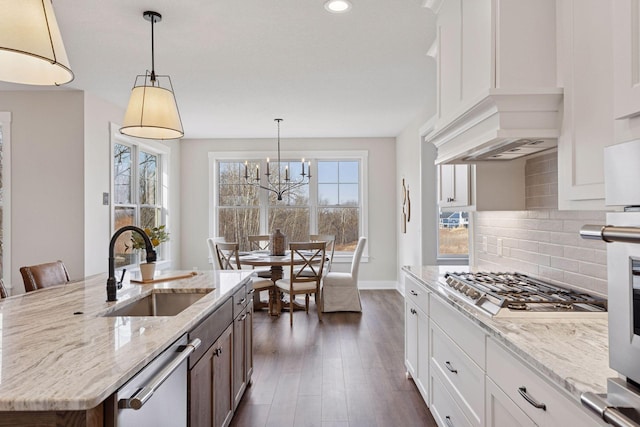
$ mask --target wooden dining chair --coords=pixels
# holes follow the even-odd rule
[[[9,297],[8,292],[6,288],[2,279],[0,279],[0,299],[3,299]]]
[[[323,271],[325,275],[332,270],[331,268],[335,250],[335,235],[325,234],[313,234],[309,236],[311,242],[326,242],[326,246],[325,250],[328,255]]]
[[[222,237],[215,237],[207,238],[207,246],[208,244],[210,262],[213,266],[213,270],[220,270],[222,269],[219,263],[215,246],[217,243],[226,241],[225,237],[221,236]]]
[[[304,242],[300,243],[289,243],[291,261],[290,264],[290,277],[276,281],[276,287],[280,292],[289,294],[290,325],[293,326],[293,308],[296,295],[305,294],[305,310],[308,314],[309,306],[309,295],[312,294],[318,295],[320,291],[320,286],[325,259],[326,254],[325,249],[326,246],[324,242]],[[318,319],[322,320],[321,302],[317,302],[317,307]],[[277,297],[278,309],[279,313],[281,310],[281,298]],[[296,262],[301,260],[302,264],[296,265]]]
[[[270,243],[270,235],[249,235],[247,237],[249,244],[249,249],[252,251],[265,250],[269,249]]]
[[[69,281],[69,274],[63,262],[59,260],[54,262],[30,266],[21,267],[20,272],[24,281],[25,292],[29,292],[48,287],[68,283]]]
[[[239,244],[236,242],[219,242],[215,244],[217,260],[222,270],[240,270],[241,266],[239,258]],[[252,286],[257,295],[254,299],[254,309],[259,309],[265,306],[269,308],[269,314],[272,310],[271,297],[268,298],[268,303],[263,303],[260,297],[260,292],[265,291],[274,292],[274,284],[271,279],[267,279],[258,277],[252,277]]]
[[[270,235],[249,235],[247,237],[250,251],[261,251],[268,250],[270,246]],[[257,268],[253,267],[256,271],[257,276],[263,278],[271,278],[272,274],[270,269]]]

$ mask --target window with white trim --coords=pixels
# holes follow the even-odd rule
[[[166,197],[166,175],[163,171],[167,161],[168,151],[162,147],[147,143],[143,144],[138,142],[131,138],[119,137],[112,142],[113,181],[112,222],[114,232],[125,225],[133,225],[143,228],[152,228],[166,223],[166,205],[162,203]],[[142,255],[131,248],[131,232],[125,232],[118,239],[115,246],[115,259],[117,268],[139,263]],[[164,244],[156,248],[159,260],[166,259],[167,251]]]
[[[359,236],[366,234],[366,204],[363,178],[366,170],[366,154],[343,158],[314,158],[307,153],[301,156],[310,161],[312,177],[309,185],[302,186],[284,194],[280,202],[274,193],[245,184],[245,169],[253,173],[266,170],[266,160],[256,158],[246,161],[212,152],[212,231],[211,236],[224,236],[227,241],[238,241],[242,250],[249,250],[247,236],[259,234],[267,235],[279,228],[286,235],[289,242],[309,240],[309,234],[331,234],[336,236],[336,253],[349,254],[355,250]],[[280,166],[283,178],[286,167],[293,178],[301,172],[301,161],[283,160]],[[277,174],[277,165],[272,162],[270,166],[272,175]]]

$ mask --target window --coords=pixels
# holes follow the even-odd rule
[[[438,259],[445,259],[449,261],[457,259],[462,262],[468,260],[469,246],[469,229],[468,212],[444,212],[440,209],[439,214],[438,241]]]
[[[162,166],[165,155],[153,147],[132,142],[129,138],[122,137],[117,139],[113,144],[113,232],[126,225],[135,225],[142,228],[158,226],[165,223],[165,209],[163,209],[163,197]],[[132,250],[130,242],[131,236],[130,232],[126,232],[119,237],[115,246],[115,254],[116,268],[139,263],[139,254]],[[158,249],[158,258],[163,260],[166,256],[161,245]]]
[[[307,241],[310,234],[332,234],[336,236],[336,252],[351,252],[355,249],[359,236],[364,234],[366,220],[363,196],[364,192],[362,179],[366,166],[366,155],[360,154],[353,158],[335,159],[317,157],[310,160],[312,175],[311,184],[302,186],[285,193],[282,200],[278,201],[275,193],[245,185],[244,173],[253,173],[258,170],[265,171],[267,167],[267,160],[251,159],[246,163],[236,158],[221,158],[212,153],[213,186],[212,221],[212,235],[224,236],[226,240],[239,242],[241,250],[248,250],[247,235],[270,234],[276,229],[281,229],[289,241]],[[285,169],[293,177],[301,174],[302,162],[283,160],[279,172],[284,179]],[[278,165],[272,161],[269,166],[273,181],[277,180]],[[310,159],[309,153],[305,153],[304,158]]]

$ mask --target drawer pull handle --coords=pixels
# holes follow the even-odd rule
[[[459,372],[455,369],[454,369],[449,361],[446,361],[445,364],[446,368],[451,372],[455,374],[456,374]]]
[[[411,308],[410,310],[411,314],[415,314],[413,315],[417,314],[417,311],[415,309]]]
[[[412,289],[413,290],[410,290],[411,295],[416,296],[418,296],[418,293]]]
[[[253,289],[250,289],[248,293],[251,295],[252,294],[254,294],[255,290],[256,289],[251,288]]]
[[[238,303],[237,301],[237,305],[244,305],[246,301],[246,298],[243,297]]]
[[[446,416],[445,418],[445,422],[448,427],[454,427],[453,422],[452,424],[451,418],[450,416]]]
[[[222,354],[223,350],[222,347],[220,347],[216,349],[215,348],[214,355],[218,357]]]
[[[244,321],[247,317],[248,314],[246,313],[242,314],[244,315],[238,320],[240,321]]]
[[[528,394],[525,386],[522,386],[518,388],[518,390],[519,394],[530,404],[536,408],[546,411],[546,406],[544,403],[540,403],[538,402]]]

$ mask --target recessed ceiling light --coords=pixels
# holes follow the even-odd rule
[[[343,13],[349,11],[352,7],[351,3],[347,0],[328,0],[324,5],[326,10],[332,13]]]

